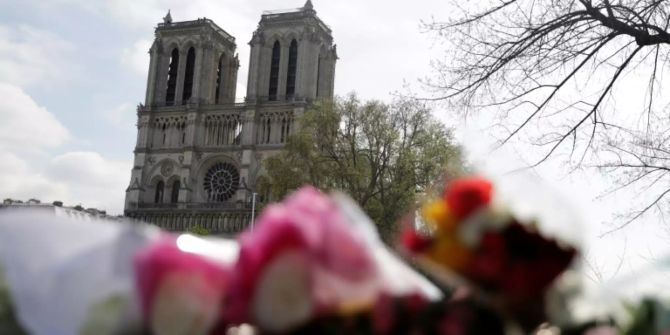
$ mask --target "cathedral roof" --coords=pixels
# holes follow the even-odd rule
[[[303,9],[308,10],[313,10],[313,5],[311,1],[312,0],[307,0],[304,6],[303,5]]]
[[[235,45],[235,38],[215,23],[210,19],[203,17],[196,20],[187,21],[173,22],[169,11],[162,23],[159,23],[157,27],[157,31],[164,31],[184,29],[193,28],[198,28],[204,26],[210,27],[214,32],[229,42],[233,45]]]
[[[305,19],[309,19],[311,20],[315,19],[319,26],[327,33],[331,33],[331,30],[317,15],[311,0],[307,0],[303,7],[290,9],[270,10],[264,11],[261,19],[261,23],[266,22],[278,23],[283,22],[288,22]]]
[[[307,0],[303,7],[295,8],[283,9],[273,10],[269,10],[263,11],[263,16],[270,15],[275,15],[288,14],[301,13],[306,12],[314,14],[316,13],[314,9],[314,7],[311,1],[312,0]]]

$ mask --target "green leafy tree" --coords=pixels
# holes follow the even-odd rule
[[[410,98],[400,98],[390,104],[374,101],[362,102],[353,94],[331,101],[321,101],[306,110],[299,120],[300,128],[290,136],[284,149],[278,154],[266,160],[267,180],[258,187],[273,199],[279,199],[291,191],[305,184],[310,184],[325,190],[342,190],[357,201],[372,219],[376,222],[385,238],[391,237],[395,231],[395,225],[401,216],[414,206],[418,198],[425,193],[433,182],[441,177],[447,164],[460,167],[460,150],[453,142],[451,131],[433,117],[425,103]]]
[[[206,228],[200,225],[194,225],[187,231],[190,233],[195,235],[206,236],[210,234],[210,231]]]

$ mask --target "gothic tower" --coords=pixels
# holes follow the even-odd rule
[[[310,102],[320,98],[332,98],[337,56],[330,29],[317,16],[310,0],[302,8],[289,10],[264,12],[250,42],[251,50],[247,96],[244,103],[235,103],[237,71],[239,66],[234,38],[209,19],[204,18],[191,21],[173,22],[169,12],[155,30],[155,39],[150,51],[150,63],[145,102],[138,106],[138,134],[130,185],[126,192],[125,214],[130,217],[150,222],[169,230],[187,230],[199,225],[214,233],[235,233],[245,228],[250,219],[252,193],[258,193],[264,174],[262,161],[280,150],[292,132],[299,126],[296,121]]]
[[[250,43],[251,50],[247,94],[248,101],[312,100],[316,98],[333,97],[334,75],[337,56],[330,29],[318,18],[310,0],[308,0],[304,7],[295,11],[268,11],[264,13]]]
[[[158,24],[155,33],[155,39],[150,51],[150,66],[145,106],[167,106],[184,105],[188,103],[203,104],[214,104],[234,102],[236,90],[237,73],[239,62],[235,53],[236,46],[234,38],[210,20],[204,18],[193,21],[179,22],[173,23],[169,11],[162,24]]]

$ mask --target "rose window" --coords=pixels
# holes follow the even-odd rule
[[[204,178],[204,188],[210,201],[222,202],[231,198],[238,188],[240,178],[237,169],[232,165],[228,163],[217,163],[209,169]]]

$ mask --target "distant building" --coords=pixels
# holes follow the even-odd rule
[[[243,103],[235,103],[239,60],[236,54],[236,39],[207,18],[174,23],[169,12],[155,30],[155,39],[150,51],[150,63],[145,102],[138,107],[138,133],[130,184],[126,191],[125,215],[152,223],[169,230],[187,230],[196,225],[215,233],[235,233],[245,228],[250,219],[251,196],[264,180],[262,161],[283,147],[288,137],[298,126],[295,121],[316,98],[333,98],[335,67],[337,55],[330,28],[317,16],[310,0],[303,7],[290,10],[264,12],[249,44],[251,48],[246,98]]]
[[[106,211],[93,208],[85,209],[79,205],[72,207],[63,207],[62,202],[56,201],[51,204],[45,203],[35,199],[31,199],[25,202],[20,200],[6,199],[0,205],[0,210],[22,210],[26,209],[50,212],[57,216],[63,216],[83,220],[90,220],[102,218],[115,220],[122,219],[121,217],[107,216]]]

